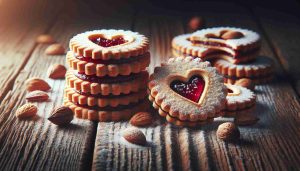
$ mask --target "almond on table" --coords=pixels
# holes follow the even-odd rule
[[[64,49],[66,48],[62,47],[64,46],[58,43],[54,43],[56,44],[53,44],[47,47],[45,51],[45,54],[48,55],[64,55],[66,50]]]
[[[28,101],[36,102],[47,101],[49,98],[48,94],[46,92],[38,90],[34,90],[36,91],[29,92],[25,97]]]
[[[25,83],[27,91],[34,91],[36,90],[47,91],[51,89],[50,85],[44,80],[40,78],[30,78],[26,80]]]
[[[146,126],[151,125],[153,121],[153,117],[151,113],[147,112],[139,112],[135,114],[130,120],[130,124],[134,126]]]
[[[240,135],[240,132],[238,128],[234,123],[230,122],[225,122],[227,123],[223,123],[220,125],[219,126],[216,133],[218,138],[223,140],[226,141],[233,141],[239,139]]]
[[[43,35],[39,35],[36,39],[37,44],[38,43],[45,44],[51,44],[55,42],[54,38],[50,35],[46,34],[41,34]]]
[[[125,139],[129,142],[135,144],[141,145],[145,145],[147,141],[146,142],[146,138],[143,132],[140,130],[136,128],[132,127],[125,129],[122,134]]]
[[[74,115],[72,110],[69,107],[63,106],[59,107],[58,107],[54,109],[51,113],[51,116],[47,119],[50,121],[54,124],[62,126],[60,125],[66,125],[70,123],[73,119]]]
[[[65,75],[67,70],[65,66],[60,64],[53,64],[55,65],[51,65],[48,69],[47,74],[48,72],[48,77],[54,79],[61,79],[65,78]]]
[[[38,110],[37,108],[34,104],[28,103],[26,104],[25,104],[17,109],[16,114],[17,117],[21,119],[32,117],[32,116],[36,115],[36,114]]]

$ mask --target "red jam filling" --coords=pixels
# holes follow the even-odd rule
[[[222,47],[224,47],[234,50],[235,53],[233,57],[234,58],[242,57],[243,56],[248,55],[255,52],[255,51],[259,50],[259,47],[256,47],[250,50],[245,51],[239,50],[234,49],[228,45],[227,45],[223,43],[214,42],[204,41],[197,41],[199,40],[192,41],[188,39],[188,41],[190,41],[194,44],[201,44],[209,46]],[[232,56],[231,54],[230,56]]]
[[[187,83],[177,80],[173,81],[170,86],[172,90],[184,97],[197,103],[198,103],[199,100],[203,92],[205,86],[205,82],[202,77],[198,76],[192,76]]]
[[[150,55],[149,52],[146,53],[142,55],[134,56],[128,58],[114,59],[107,60],[99,59],[94,59],[90,57],[81,56],[77,56],[76,54],[76,58],[79,60],[89,62],[96,64],[121,64],[128,63],[139,60],[142,58],[146,58],[148,54],[149,55]]]
[[[233,91],[232,90],[228,88],[227,91],[228,89],[228,93],[233,93]]]
[[[104,47],[108,47],[115,46],[123,44],[127,42],[128,41],[123,38],[124,37],[119,37],[112,39],[108,39],[101,37],[94,37],[90,39],[92,42],[100,46]]]
[[[126,96],[129,96],[133,94],[138,94],[137,92],[133,92],[126,94],[120,93],[122,94],[117,95],[109,94],[109,95],[93,94],[92,94],[88,92],[84,92],[76,90],[74,90],[76,93],[86,96],[98,98],[118,98]]]
[[[136,106],[140,104],[145,100],[143,99],[141,100],[140,100],[137,102],[131,103],[127,105],[119,105],[115,107],[109,106],[104,107],[94,106],[82,105],[78,103],[73,103],[76,105],[80,107],[86,108],[91,110],[104,111],[118,111],[127,109],[131,109]]]
[[[99,77],[95,75],[88,75],[81,73],[75,72],[74,70],[74,75],[78,78],[82,80],[94,83],[100,83],[98,84],[109,83],[114,83],[125,82],[133,80],[138,78],[142,75],[144,74],[140,73],[134,73],[127,76],[123,76],[109,77],[110,76]]]

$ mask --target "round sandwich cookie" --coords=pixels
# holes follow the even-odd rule
[[[134,57],[145,54],[149,48],[149,43],[148,39],[144,36],[138,33],[130,31],[118,30],[108,30],[102,29],[104,30],[97,30],[81,33],[73,37],[70,41],[69,45],[71,50],[80,57],[84,58],[85,57],[94,59],[98,59],[107,60],[114,59],[129,58]]]
[[[114,77],[106,77],[88,76],[80,74],[79,73],[75,71],[69,70],[66,74],[66,83],[69,88],[72,88],[78,92],[82,93],[85,95],[111,95],[109,94],[115,95],[128,94],[132,92],[137,92],[140,90],[145,89],[147,84],[149,75],[147,71],[143,71],[139,73],[135,74],[132,74],[128,76]]]
[[[227,89],[223,82],[223,77],[219,74],[215,68],[211,66],[209,62],[204,62],[198,58],[195,59],[191,57],[180,57],[176,58],[170,58],[167,63],[164,64],[160,67],[156,67],[153,74],[150,76],[150,80],[148,84],[149,92],[149,98],[152,102],[154,107],[158,109],[160,115],[166,117],[166,120],[180,126],[196,126],[213,121],[213,118],[221,115],[225,105]]]
[[[116,107],[119,105],[127,105],[131,103],[136,103],[141,100],[146,98],[147,94],[147,90],[145,89],[138,92],[134,92],[129,94],[117,95],[118,96],[112,95],[103,96],[101,95],[84,95],[84,93],[77,92],[75,91],[71,88],[65,88],[65,92],[64,94],[67,99],[75,104],[91,106],[105,107],[107,106]]]
[[[265,83],[271,80],[273,76],[273,61],[270,57],[259,56],[253,61],[248,63],[242,64],[233,64],[223,59],[219,59],[212,62],[213,66],[217,68],[217,69],[224,77],[225,82],[228,83],[233,84],[238,80],[242,78],[247,78],[252,80],[256,84],[260,84]]]
[[[225,59],[230,62],[235,64],[238,63],[244,63],[253,60],[258,55],[259,51],[260,50],[252,50],[247,53],[241,53],[237,56],[236,54],[231,51],[227,51],[227,50],[218,46],[216,47],[212,46],[208,46],[201,44],[194,44],[191,40],[191,36],[194,34],[183,34],[185,35],[180,35],[173,38],[172,43],[173,53],[180,55],[196,57],[198,57],[204,60],[221,59]]]
[[[102,122],[117,121],[128,120],[136,113],[141,111],[145,111],[149,109],[149,101],[146,99],[141,100],[135,103],[131,103],[127,105],[118,105],[117,107],[113,107],[109,106],[103,107],[93,106],[93,107],[85,105],[73,104],[75,103],[71,102],[66,98],[64,98],[64,105],[70,107],[71,109],[74,113],[75,117],[82,119],[86,119],[88,120]]]
[[[239,56],[243,56],[247,53],[254,51],[259,50],[260,46],[260,38],[259,34],[251,30],[232,27],[215,27],[213,28],[209,28],[200,30],[195,32],[191,34],[190,39],[190,40],[194,45],[199,46],[218,49],[224,51],[225,51],[231,54],[235,57],[238,58]]]
[[[151,53],[147,52],[144,54],[137,56],[129,58],[119,59],[115,60],[111,60],[93,59],[89,57],[85,57],[79,56],[75,54],[71,51],[69,51],[66,56],[66,62],[70,67],[71,69],[76,70],[80,73],[88,75],[95,75],[99,77],[109,76],[111,77],[115,77],[119,75],[129,75],[132,73],[138,73],[146,69],[150,63],[150,54]]]
[[[225,84],[228,90],[228,93],[226,97],[226,101],[225,116],[235,116],[235,114],[241,111],[243,111],[254,107],[256,102],[256,95],[250,90],[244,87],[238,86],[237,85]]]

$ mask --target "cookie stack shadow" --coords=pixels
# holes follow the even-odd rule
[[[96,121],[113,121],[128,120],[136,112],[145,110],[150,105],[147,101],[147,92],[146,87],[148,79],[148,73],[145,69],[150,63],[149,43],[148,39],[144,36],[134,32],[121,30],[96,30],[79,34],[73,37],[70,41],[70,50],[66,56],[66,61],[69,66],[69,69],[66,74],[66,86],[64,96],[64,105],[68,106],[73,110],[76,117]]]

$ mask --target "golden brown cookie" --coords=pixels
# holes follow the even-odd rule
[[[102,96],[84,95],[84,93],[75,92],[72,88],[67,88],[66,87],[64,96],[68,99],[68,101],[72,102],[75,104],[91,106],[95,106],[102,107],[110,106],[115,107],[119,105],[127,105],[131,103],[136,103],[141,100],[146,98],[145,97],[147,96],[147,92],[145,89],[139,91],[124,95],[120,95],[114,96],[115,95],[107,96]]]
[[[132,73],[138,73],[146,69],[150,63],[150,53],[148,52],[142,55],[141,55],[134,57],[124,59],[112,60],[92,59],[92,58],[83,57],[75,55],[72,51],[68,51],[66,58],[67,57],[66,61],[69,65],[71,69],[76,70],[81,73],[88,75],[95,75],[99,77],[107,76],[114,77],[120,75],[128,75]]]
[[[197,45],[194,45],[190,40],[191,34],[183,34],[185,35],[180,35],[175,37],[172,41],[172,45],[173,51],[174,56],[187,56],[198,57],[204,60],[223,59],[235,64],[248,62],[254,59],[255,59],[259,52],[259,50],[255,50],[248,53],[243,53],[236,57],[235,58],[234,53],[229,53],[229,52],[222,49]]]
[[[222,59],[215,60],[212,65],[217,68],[217,69],[225,78],[225,82],[227,83],[234,84],[236,80],[238,80],[242,78],[247,78],[252,80],[257,84],[265,83],[266,82],[272,79],[273,75],[273,63],[272,59],[267,57],[259,56],[258,58],[253,61],[248,63],[242,64],[232,64],[232,63]]]
[[[241,111],[254,107],[256,102],[256,95],[250,90],[246,88],[240,86],[228,84],[224,84],[226,85],[228,89],[228,93],[226,97],[226,104],[225,115],[230,116],[231,116],[235,113]]]
[[[72,38],[69,45],[71,50],[75,53],[80,56],[87,57],[94,59],[100,59],[104,60],[115,59],[128,58],[144,54],[148,51],[149,47],[149,43],[148,39],[144,36],[138,33],[129,31],[119,30],[108,30],[102,29],[104,30],[97,30],[85,32],[77,35]]]
[[[64,105],[70,107],[74,113],[74,115],[78,118],[85,119],[93,121],[97,121],[104,122],[114,121],[129,120],[135,113],[147,110],[149,107],[149,101],[147,100],[142,100],[137,103],[115,107],[103,107],[105,108],[95,107],[79,106],[69,101],[65,98],[64,101]]]
[[[73,88],[77,91],[79,92],[88,93],[94,95],[107,95],[111,94],[115,95],[126,94],[133,92],[136,92],[142,89],[145,89],[145,85],[147,84],[148,78],[148,73],[147,71],[143,71],[137,74],[129,76],[127,80],[117,80],[117,76],[115,79],[115,82],[92,82],[89,80],[83,80],[74,75],[74,71],[70,70],[66,72],[66,82],[68,87]],[[113,79],[111,78],[107,78],[108,81],[113,81]],[[102,78],[100,81],[104,81]]]
[[[191,57],[180,57],[176,58],[170,58],[168,62],[162,66],[155,68],[154,72],[151,76],[148,85],[149,90],[154,102],[166,113],[171,117],[183,122],[200,122],[205,121],[209,118],[217,117],[225,107],[225,101],[227,90],[223,83],[223,77],[219,75],[214,67],[211,67],[209,62],[203,62],[198,58],[194,59]]]

